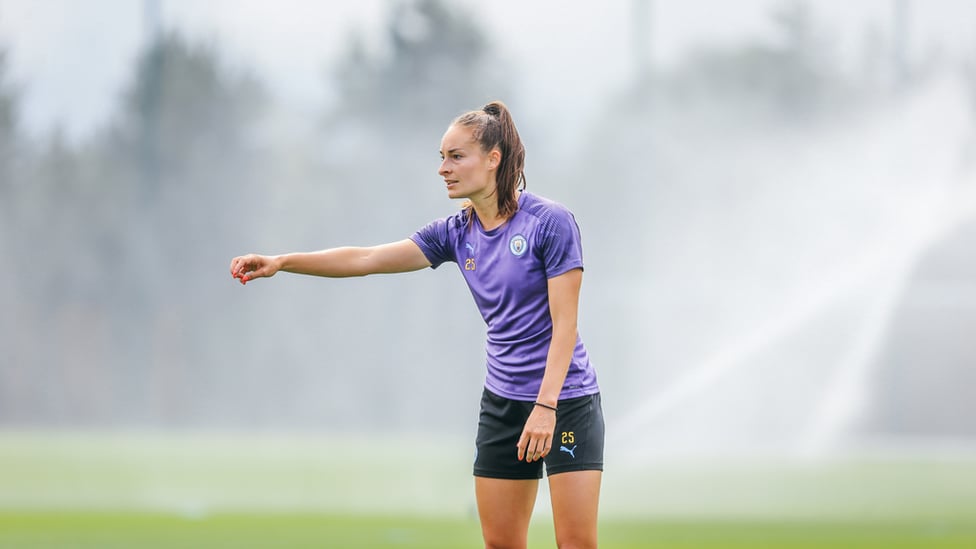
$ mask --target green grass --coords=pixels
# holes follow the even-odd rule
[[[66,513],[34,513],[0,516],[0,547],[24,549],[57,549],[78,548],[107,549],[231,548],[240,549],[265,547],[286,548],[377,548],[381,547],[420,548],[478,547],[479,539],[477,525],[467,521],[445,521],[428,519],[345,517],[298,514],[222,515],[200,518],[183,518],[171,515],[96,513],[88,514]]]
[[[265,548],[397,548],[401,549],[476,548],[481,546],[478,524],[474,519],[436,519],[425,517],[342,516],[310,514],[231,514],[192,518],[161,514],[32,512],[0,514],[0,549],[172,549],[183,548],[230,549]],[[611,521],[601,523],[601,548],[606,549],[666,548],[671,549],[908,549],[959,549],[976,547],[976,523],[942,522],[856,522],[648,521]],[[554,549],[550,523],[538,520],[531,530],[530,548]]]
[[[470,442],[407,436],[366,438],[314,436],[146,433],[0,432],[0,549],[342,548],[480,548],[470,468]],[[967,454],[918,456],[879,455],[818,460],[758,460],[624,462],[609,454],[601,501],[600,537],[602,549],[648,548],[689,549],[921,549],[976,548],[976,457]],[[530,532],[530,548],[555,548],[544,483]]]

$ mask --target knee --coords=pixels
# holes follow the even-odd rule
[[[485,549],[526,549],[527,546],[525,542],[520,543],[516,541],[508,540],[502,540],[485,540]]]
[[[597,545],[595,542],[591,543],[587,542],[581,543],[573,542],[565,543],[557,542],[558,549],[597,549]]]
[[[557,545],[558,549],[597,549],[597,540],[595,537],[585,536],[568,536],[564,537],[557,537]]]
[[[501,534],[502,535],[484,535],[485,549],[526,549],[527,545],[527,539],[524,537]]]

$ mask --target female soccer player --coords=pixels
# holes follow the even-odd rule
[[[596,547],[598,502],[603,468],[604,422],[596,374],[576,329],[583,264],[579,229],[571,212],[562,205],[525,191],[524,148],[507,106],[497,101],[455,118],[442,138],[440,173],[450,198],[466,199],[460,212],[429,223],[406,240],[370,247],[340,247],[314,252],[266,256],[252,254],[233,258],[229,272],[243,283],[281,271],[327,277],[342,277],[413,271],[450,261],[457,264],[487,325],[487,372],[476,439],[475,492],[486,548],[523,548],[544,465],[548,476],[557,545],[561,548]]]

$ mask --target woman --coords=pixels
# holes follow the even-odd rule
[[[449,261],[457,263],[487,324],[487,376],[481,404],[474,469],[477,504],[486,548],[524,547],[544,462],[548,479],[558,547],[596,547],[598,502],[603,466],[604,424],[596,375],[577,331],[578,305],[583,266],[579,230],[572,214],[564,206],[524,191],[524,148],[506,105],[493,101],[480,110],[468,112],[455,119],[442,138],[440,170],[450,198],[467,199],[460,212],[426,225],[408,239],[372,247],[343,247],[314,252],[273,256],[247,255],[232,259],[230,273],[244,283],[282,271],[328,277],[343,277],[414,271]]]

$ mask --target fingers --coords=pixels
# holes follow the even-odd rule
[[[552,436],[550,435],[543,435],[531,436],[524,432],[517,447],[518,449],[518,460],[524,460],[530,463],[544,458],[550,453]]]
[[[231,274],[234,278],[239,279],[242,284],[245,284],[251,277],[247,275],[255,270],[254,260],[252,256],[240,256],[233,259],[231,263],[230,270]]]
[[[241,284],[245,284],[252,279],[260,277],[269,276],[268,271],[269,271],[266,258],[253,254],[236,257],[231,261],[230,272],[233,277],[240,280]]]
[[[252,262],[251,256],[239,256],[232,259],[230,266],[230,274],[235,278],[241,278],[247,271],[251,270],[249,267]]]
[[[539,440],[537,445],[538,449],[538,453],[539,459],[545,458],[550,452],[551,448],[552,435],[550,434],[540,440]]]
[[[537,415],[535,411],[529,417],[517,444],[517,457],[519,461],[533,462],[544,458],[550,453],[555,425],[555,418]]]

